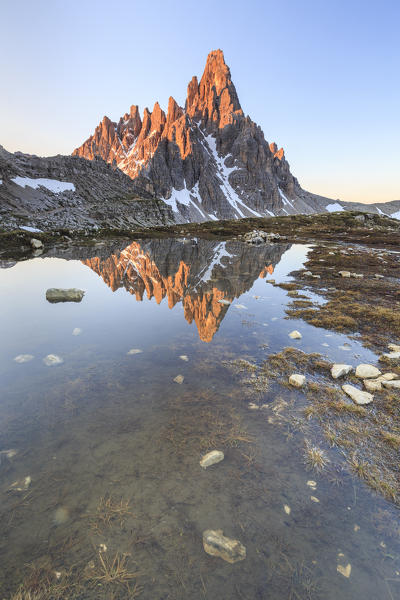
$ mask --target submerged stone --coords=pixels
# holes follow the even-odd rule
[[[136,348],[134,348],[130,349],[127,353],[127,355],[134,355],[144,352],[140,349]]]
[[[355,374],[357,378],[364,379],[376,378],[381,375],[381,371],[376,367],[372,365],[368,364],[361,364],[357,366]]]
[[[175,382],[179,384],[182,384],[184,380],[184,376],[182,375],[178,375],[172,380]]]
[[[55,366],[63,363],[64,362],[62,358],[58,356],[53,354],[49,354],[44,358],[43,359],[44,364],[47,366]]]
[[[85,291],[75,288],[66,289],[58,288],[49,288],[46,292],[46,297],[47,301],[51,303],[66,302],[81,302],[84,296]]]
[[[363,405],[370,404],[373,400],[373,395],[367,392],[362,391],[355,387],[349,384],[342,385],[342,389],[357,405]]]
[[[187,355],[181,355],[178,357],[182,360],[187,362],[188,360],[189,362],[189,359]]]
[[[348,374],[353,371],[353,367],[351,365],[343,364],[334,364],[331,369],[331,376],[335,379],[336,379]]]
[[[305,376],[300,374],[291,374],[289,378],[289,384],[297,388],[301,387],[305,384],[306,380]]]
[[[30,486],[32,481],[30,476],[28,476],[20,480],[15,481],[9,488],[9,491],[14,492],[22,492],[28,490]]]
[[[344,576],[344,577],[349,578],[351,574],[351,565],[349,562],[346,566],[338,565],[337,566],[337,572]]]
[[[82,332],[83,331],[79,328],[77,327],[73,329],[72,334],[73,336],[77,336],[81,334]]]
[[[22,364],[30,361],[33,360],[34,356],[30,354],[20,354],[22,355],[17,355],[14,359],[14,361],[20,364]]]
[[[213,450],[208,453],[202,457],[200,461],[200,466],[204,469],[206,469],[210,466],[218,463],[224,460],[224,453],[221,451],[217,450]]]
[[[237,540],[231,539],[223,535],[223,530],[207,530],[203,532],[203,545],[205,552],[212,556],[217,556],[230,563],[234,563],[246,559],[246,548]]]

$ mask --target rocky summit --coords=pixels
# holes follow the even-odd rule
[[[201,221],[299,213],[310,213],[344,209],[341,204],[305,191],[291,173],[283,148],[267,142],[260,127],[244,114],[222,50],[214,50],[208,56],[200,83],[195,75],[188,84],[185,106],[181,108],[171,96],[166,114],[156,101],[152,113],[145,107],[142,120],[136,104],[116,123],[105,116],[94,132],[73,154],[91,160],[99,156],[134,179],[140,176],[148,182],[147,187],[172,208],[177,221]]]

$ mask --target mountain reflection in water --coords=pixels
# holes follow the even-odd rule
[[[290,245],[276,244],[259,247],[247,246],[240,242],[216,242],[198,239],[190,240],[160,239],[132,243],[123,250],[104,259],[96,257],[81,261],[95,271],[114,292],[123,287],[139,301],[143,301],[145,293],[150,301],[153,297],[158,304],[166,297],[168,301],[168,306],[171,310],[178,302],[182,302],[185,319],[190,323],[195,321],[201,341],[208,342],[212,340],[229,308],[229,304],[221,303],[221,299],[230,302],[249,290],[257,278],[265,278],[267,274],[272,274],[276,265]]]

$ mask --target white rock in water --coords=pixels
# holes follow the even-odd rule
[[[394,344],[395,343],[392,343],[388,344],[388,349],[395,352],[400,352],[400,345]]]
[[[372,392],[381,391],[382,387],[382,384],[380,379],[364,379],[363,382],[365,388],[368,392]]]
[[[333,364],[332,368],[331,369],[331,374],[332,378],[336,379],[348,374],[353,371],[353,367],[351,365],[343,364]]]
[[[200,466],[204,469],[205,469],[210,466],[220,462],[225,459],[224,458],[224,453],[221,451],[217,450],[213,450],[208,453],[201,458],[200,462]]]
[[[182,360],[187,362],[189,359],[187,355],[181,355],[178,357]]]
[[[231,302],[225,299],[222,299],[218,300],[218,303],[225,305],[230,305],[231,303]]]
[[[351,565],[350,563],[345,566],[339,565],[337,565],[337,572],[343,575],[344,577],[349,578],[351,574]]]
[[[30,486],[32,481],[30,476],[28,476],[24,478],[24,479],[16,481],[10,486],[9,491],[13,491],[18,492],[26,491]]]
[[[351,273],[348,271],[339,271],[339,275],[344,278],[349,278],[351,277]]]
[[[289,384],[297,388],[301,387],[305,384],[306,380],[305,376],[300,374],[291,374],[289,378]]]
[[[357,405],[363,405],[371,403],[373,400],[373,395],[367,392],[362,391],[355,387],[349,384],[342,385],[342,389]]]
[[[44,365],[49,366],[55,366],[63,363],[64,362],[62,358],[54,354],[50,354],[43,358]]]
[[[284,510],[287,515],[290,515],[291,511],[291,510],[290,506],[289,506],[285,504],[284,506]]]
[[[318,503],[320,502],[318,498],[314,496],[310,496],[311,501],[315,502],[313,503]]]
[[[357,366],[355,374],[357,378],[363,379],[376,378],[381,375],[381,371],[376,367],[372,365],[368,364],[361,364]]]
[[[383,357],[391,359],[400,359],[400,351],[394,351],[389,353],[385,353],[384,352]]]
[[[175,382],[179,384],[182,384],[184,380],[184,376],[182,375],[178,375],[172,380]]]
[[[66,289],[58,288],[49,288],[46,292],[46,297],[47,301],[51,303],[66,302],[81,302],[84,296],[85,291],[75,288]]]
[[[234,308],[238,309],[247,310],[247,307],[245,305],[241,304],[236,304],[235,303]]]
[[[43,248],[43,244],[40,240],[33,238],[31,240],[30,238],[30,243],[31,247],[35,250]]]
[[[20,354],[22,355],[17,355],[14,359],[14,361],[20,364],[25,363],[31,361],[34,357],[33,355],[29,354]]]
[[[134,355],[144,352],[141,349],[134,348],[130,349],[127,353],[127,355]]]
[[[82,329],[81,329],[77,327],[78,328],[74,328],[72,332],[72,335],[77,336],[81,334],[82,333]]]
[[[396,389],[400,389],[400,380],[388,380],[386,381],[382,381],[383,386],[388,389],[392,389],[392,388]]]
[[[234,563],[246,558],[246,548],[237,540],[231,539],[223,535],[223,530],[207,530],[203,532],[203,545],[205,552],[213,556],[221,557],[224,560],[230,563]]]
[[[385,373],[378,378],[381,381],[390,381],[398,378],[399,376],[398,374],[388,372],[390,373]]]
[[[315,490],[317,486],[317,482],[313,480],[308,480],[307,482],[307,486],[308,486],[314,490]]]
[[[302,338],[302,334],[298,331],[296,330],[294,330],[288,334],[291,339],[300,339]]]

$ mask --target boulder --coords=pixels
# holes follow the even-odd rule
[[[305,384],[306,380],[305,376],[300,374],[291,374],[289,378],[289,384],[297,388],[300,388]]]
[[[355,374],[357,378],[363,379],[376,378],[380,376],[381,372],[378,368],[373,366],[374,365],[366,364],[361,364],[357,366]]]
[[[66,289],[58,288],[49,288],[46,292],[46,297],[47,301],[51,303],[66,302],[81,302],[84,296],[85,292],[82,290],[75,288]]]
[[[331,368],[331,374],[332,378],[337,379],[348,374],[353,371],[353,367],[351,365],[343,364],[334,364]]]
[[[202,457],[200,461],[200,466],[204,469],[206,469],[210,466],[218,463],[224,460],[224,453],[221,451],[217,450],[213,450],[208,453]]]
[[[349,384],[342,385],[342,389],[357,405],[365,405],[371,403],[373,400],[373,395],[367,392],[362,391],[355,387]]]
[[[207,530],[203,532],[203,545],[205,552],[212,556],[217,556],[230,563],[234,563],[246,559],[246,548],[237,540],[231,539],[223,535],[223,530]]]

